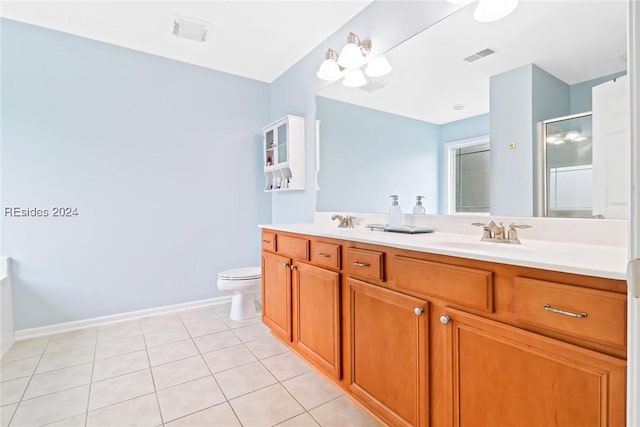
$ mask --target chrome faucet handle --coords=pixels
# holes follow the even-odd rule
[[[511,242],[511,243],[515,243],[517,244],[521,243],[518,237],[516,228],[517,229],[525,229],[532,228],[532,226],[524,224],[520,224],[510,223],[509,228],[507,240]]]
[[[483,229],[483,235],[481,239],[482,241],[491,239],[492,237],[492,223],[494,227],[495,225],[496,224],[492,221],[488,222],[490,223],[479,223],[477,222],[471,223],[471,225],[484,228]]]

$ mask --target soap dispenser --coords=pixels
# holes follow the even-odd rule
[[[417,196],[416,197],[416,204],[414,208],[413,209],[413,214],[425,214],[426,212],[424,207],[422,203],[422,200],[426,197],[419,195]]]
[[[389,210],[389,226],[393,227],[396,226],[401,226],[403,223],[403,215],[400,207],[398,203],[398,195],[391,195],[392,204]]]

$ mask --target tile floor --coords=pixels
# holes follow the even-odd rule
[[[61,426],[173,427],[196,426],[380,426],[377,422],[352,402],[338,389],[311,369],[306,363],[271,336],[259,317],[240,322],[228,320],[229,304],[221,304],[79,330],[15,343],[0,361],[0,426]]]

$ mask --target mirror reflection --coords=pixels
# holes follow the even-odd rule
[[[423,203],[427,213],[487,213],[503,216],[529,216],[546,214],[550,205],[546,185],[551,181],[546,156],[569,148],[549,147],[541,135],[543,121],[594,111],[594,122],[598,110],[608,109],[593,105],[593,92],[626,74],[626,3],[621,1],[555,1],[551,2],[523,2],[505,19],[491,23],[480,23],[473,20],[473,7],[466,7],[387,52],[393,71],[386,76],[372,79],[362,88],[346,88],[338,80],[319,91],[316,98],[317,118],[320,122],[317,209],[323,211],[386,212],[390,205],[389,195],[398,194],[402,212],[411,212],[417,195],[427,196]],[[575,166],[587,157],[581,152],[580,160],[555,169],[554,215],[587,217],[599,215],[609,218],[621,217],[627,209],[610,209],[604,214],[586,202],[590,197],[584,196],[576,206],[563,206],[562,193],[572,188],[563,167]],[[614,131],[606,131],[599,152],[605,151],[604,169],[593,167],[592,178],[603,173],[614,183],[619,159],[609,155],[612,145],[609,141]],[[591,204],[601,195],[592,181]],[[596,157],[596,136],[587,135],[587,125],[580,137],[592,138]],[[617,192],[614,204],[626,203]],[[482,198],[488,193],[488,205]]]

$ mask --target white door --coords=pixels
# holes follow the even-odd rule
[[[629,175],[628,158],[630,150],[629,141],[629,90],[628,77],[624,76],[594,87],[592,92],[593,104],[593,215],[601,215],[605,218],[618,219],[626,219],[628,215]]]

